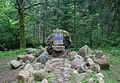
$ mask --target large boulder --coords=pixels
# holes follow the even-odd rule
[[[48,75],[48,73],[43,69],[39,70],[35,70],[33,73],[34,76],[36,81],[42,81],[43,79],[47,79]]]
[[[89,55],[87,54],[91,54],[93,52],[92,49],[91,49],[86,45],[81,48],[80,49],[78,52],[78,54],[84,58],[87,56]]]
[[[31,63],[32,62],[36,59],[35,58],[32,54],[27,54],[24,56],[24,60],[22,61],[26,62],[28,59]]]
[[[41,63],[44,64],[47,62],[49,55],[47,51],[43,52],[40,56],[36,58],[36,61]]]
[[[10,63],[11,67],[14,69],[15,69],[21,66],[21,63],[20,62],[16,60],[12,60]]]

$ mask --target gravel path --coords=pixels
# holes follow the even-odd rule
[[[15,59],[15,55],[14,57],[12,57],[5,59],[0,59],[0,83],[13,83],[13,81],[16,81],[17,74],[19,70],[17,69],[11,69],[10,65],[9,64],[10,60],[11,60]]]

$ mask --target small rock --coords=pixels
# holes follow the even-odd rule
[[[49,62],[46,62],[44,68],[46,71],[51,71],[49,72],[53,71],[53,64],[52,66],[51,61],[47,61]]]
[[[72,58],[76,59],[75,58],[83,59],[83,57],[79,55],[76,55]]]
[[[103,78],[100,77],[98,80],[98,83],[105,83],[103,79]]]
[[[92,52],[92,50],[86,45],[81,48],[80,49],[78,53],[78,54],[84,58],[89,54],[93,53]]]
[[[91,68],[93,71],[100,72],[100,66],[97,64],[93,65],[95,66],[91,66]]]
[[[22,70],[23,71],[19,71],[18,76],[17,74],[18,83],[21,82],[23,83],[26,82],[27,79],[28,81],[30,74],[28,71]]]
[[[27,48],[26,50],[26,54],[31,54],[33,52],[31,51],[35,49],[31,48]]]
[[[73,75],[78,75],[79,74],[77,70],[74,70],[73,73]]]
[[[98,78],[104,78],[104,75],[101,73],[97,73],[96,76]]]
[[[38,57],[39,56],[46,51],[46,48],[42,48],[40,49],[35,52],[35,56]]]
[[[42,79],[47,79],[48,75],[48,73],[43,69],[39,70],[35,70],[33,73],[33,74],[35,78],[35,80],[40,81],[44,80]]]
[[[91,70],[86,70],[86,73],[89,75],[91,75],[93,71]]]
[[[26,54],[24,57],[24,61],[25,63],[28,59],[31,63],[32,62],[36,59],[35,58],[32,54]]]
[[[103,55],[103,51],[98,50],[94,50],[95,56],[97,58],[101,58]]]
[[[24,56],[26,55],[18,55],[17,58],[17,60],[24,60]]]
[[[73,51],[69,53],[70,60],[73,60],[74,58],[74,56],[78,55],[78,53],[74,51]]]
[[[35,70],[39,70],[43,68],[41,67],[43,67],[41,63],[38,62],[33,65],[34,69]]]
[[[83,73],[79,74],[76,78],[76,80],[78,83],[82,80],[88,77],[88,74],[86,73]]]
[[[48,83],[48,80],[47,79],[43,79],[41,83]]]
[[[19,61],[13,60],[10,62],[11,67],[14,69],[15,69],[21,66],[21,63]]]
[[[86,62],[91,66],[95,65],[94,61],[90,58],[87,58]]]
[[[106,55],[105,57],[104,55],[101,59],[97,59],[97,63],[100,65],[101,69],[109,69],[110,64],[108,63]]]
[[[32,75],[32,74],[34,70],[33,66],[30,64],[26,64],[24,68],[24,70],[29,71],[31,75]]]
[[[86,65],[86,63],[81,59],[77,58],[73,60],[71,64],[71,68],[75,68],[73,69],[78,68],[79,68],[79,71],[78,72],[80,73],[89,69],[88,68]]]
[[[95,80],[92,78],[90,78],[87,83],[95,83]]]
[[[40,55],[40,56],[36,58],[36,61],[41,63],[44,64],[46,63],[49,56],[48,52],[46,50],[45,52]]]

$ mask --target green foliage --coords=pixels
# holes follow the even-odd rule
[[[8,51],[3,52],[5,51],[2,52],[1,50],[0,55],[0,59],[7,58],[18,55],[19,54],[25,54],[25,49],[18,49],[20,50],[16,49],[18,50],[15,50],[11,51],[13,50],[9,51]]]

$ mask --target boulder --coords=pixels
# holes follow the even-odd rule
[[[47,79],[43,79],[41,83],[48,83],[48,80]]]
[[[87,56],[89,56],[87,55],[92,53],[92,50],[86,45],[81,48],[80,49],[78,52],[78,54],[84,58]]]
[[[12,60],[10,63],[11,67],[14,69],[15,69],[21,66],[21,63],[20,62],[16,60]]]
[[[107,58],[108,57],[105,56],[101,57],[101,59],[97,59],[97,63],[100,65],[101,69],[109,69],[110,64],[108,63]]]
[[[95,63],[91,58],[87,58],[86,61],[89,66],[91,66],[95,65]]]
[[[85,61],[82,60],[84,59],[82,59],[77,58],[73,60],[71,64],[71,68],[75,68],[73,69],[78,68],[80,70],[77,72],[82,72],[88,70],[88,66],[87,68]]]
[[[78,83],[82,80],[88,77],[88,74],[86,73],[80,73],[76,78],[77,83]]]
[[[42,69],[43,65],[40,63],[38,62],[33,65],[34,69],[34,70],[38,70]]]
[[[75,59],[76,58],[83,59],[83,57],[79,55],[76,55],[72,58]]]
[[[103,55],[103,51],[98,50],[94,50],[95,57],[97,58],[101,58]]]
[[[41,63],[44,64],[46,63],[49,56],[48,52],[46,51],[44,52],[43,52],[40,56],[36,58],[36,61]]]
[[[18,83],[26,83],[28,81],[30,74],[28,71],[22,70],[23,71],[19,71],[18,76],[17,74]]]
[[[50,72],[53,71],[53,65],[51,63],[53,62],[49,61],[47,63],[46,61],[44,68],[45,70]]]
[[[101,73],[97,73],[96,76],[98,78],[104,78],[104,75]]]
[[[17,58],[17,60],[24,60],[24,56],[26,55],[18,55]]]
[[[98,83],[105,83],[103,79],[103,78],[100,77],[98,80]]]
[[[90,78],[87,83],[95,83],[95,80],[92,78]]]
[[[71,51],[68,56],[70,60],[73,60],[74,58],[74,56],[78,55],[78,53],[74,51]]]
[[[27,48],[26,50],[26,54],[31,54],[32,52],[32,48]]]
[[[22,61],[26,62],[28,59],[31,63],[32,62],[36,59],[35,58],[32,54],[27,54],[24,56],[24,60]]]
[[[78,75],[79,74],[77,70],[74,70],[73,73],[73,75]]]
[[[97,64],[94,65],[90,67],[93,71],[100,72],[100,66]]]
[[[26,64],[24,68],[24,70],[29,71],[31,75],[32,75],[32,74],[34,70],[33,66],[30,64]]]
[[[48,75],[48,73],[43,69],[39,70],[35,70],[33,73],[34,76],[36,81],[42,81],[43,79],[47,79]]]

